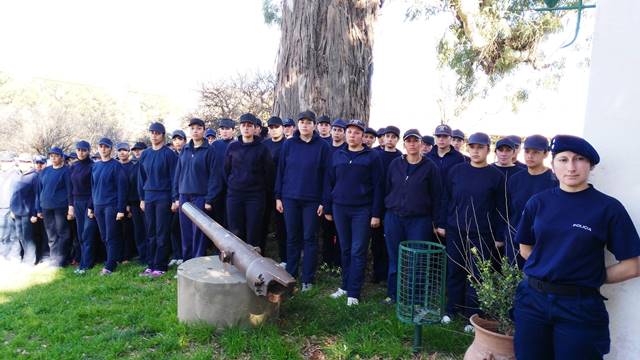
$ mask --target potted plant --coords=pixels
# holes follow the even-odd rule
[[[483,316],[474,315],[469,319],[475,330],[474,341],[465,353],[464,360],[485,359],[506,360],[515,359],[513,343],[514,325],[510,316],[516,289],[523,277],[522,273],[516,264],[511,263],[506,257],[500,257],[498,267],[492,261],[479,255],[476,248],[471,248],[470,252],[475,261],[475,269],[470,269],[468,277],[472,287],[476,290],[479,307]]]

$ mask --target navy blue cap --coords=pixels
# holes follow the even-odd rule
[[[283,122],[281,118],[276,116],[273,116],[268,119],[267,124],[268,126],[277,125],[282,126],[283,124]]]
[[[400,135],[400,130],[398,127],[394,126],[387,126],[385,129],[384,134],[391,133],[392,133],[399,137]]]
[[[599,155],[592,145],[584,139],[576,136],[566,135],[556,135],[551,141],[551,151],[554,156],[559,153],[566,151],[570,151],[583,156],[589,159],[592,165],[597,165],[600,161]]]
[[[197,125],[202,126],[204,129],[205,125],[205,124],[203,120],[198,118],[194,118],[190,119],[188,126]]]
[[[84,140],[81,140],[76,143],[76,149],[80,149],[84,150],[89,151],[91,147],[89,143],[90,142],[88,142]]]
[[[205,137],[207,137],[211,136],[215,137],[216,135],[215,131],[212,129],[207,129],[205,132]]]
[[[147,148],[146,144],[143,142],[136,142],[132,148],[130,149],[134,150],[138,149],[143,150]]]
[[[98,141],[98,145],[103,145],[107,146],[111,148],[113,147],[113,143],[111,139],[104,137]]]
[[[44,164],[46,163],[46,159],[45,157],[40,155],[36,155],[33,160],[35,164],[36,163],[39,164]]]
[[[549,142],[547,138],[541,135],[531,135],[526,138],[524,142],[524,149],[533,149],[543,151],[548,151],[549,149]]]
[[[158,122],[155,122],[149,125],[148,131],[154,131],[160,133],[165,134],[166,132],[165,128],[163,124]]]
[[[219,127],[222,128],[231,128],[231,129],[235,128],[235,121],[231,119],[227,118],[223,118],[219,120]]]
[[[285,127],[290,126],[295,127],[295,122],[290,118],[287,118],[283,119],[283,126]]]
[[[514,144],[516,147],[520,147],[520,146],[522,142],[521,137],[516,135],[510,135],[506,137],[506,138],[510,139]]]
[[[117,151],[124,150],[130,151],[130,145],[126,142],[119,142],[121,143],[117,143],[116,148]]]
[[[331,122],[330,118],[326,115],[323,115],[317,118],[317,120],[318,123],[326,123],[331,124]]]
[[[429,135],[426,135],[422,137],[422,139],[423,143],[431,145],[435,145],[435,141],[434,137]]]
[[[76,152],[71,152],[68,154],[68,158],[75,159],[79,158],[78,157]]]
[[[468,144],[470,145],[474,144],[485,145],[489,145],[491,144],[491,140],[489,136],[487,134],[480,132],[469,135]]]
[[[381,137],[385,135],[384,134],[386,130],[386,128],[379,128],[377,131],[377,137]]]
[[[406,131],[405,132],[403,135],[403,140],[405,140],[410,137],[414,137],[421,141],[422,137],[420,133],[417,129],[410,129]]]
[[[331,125],[332,127],[336,127],[344,129],[346,128],[347,123],[343,120],[339,118],[336,118]]]
[[[365,129],[365,133],[368,134],[373,135],[375,137],[379,136],[378,135],[376,130],[372,128],[368,127]]]
[[[454,129],[456,130],[452,130],[452,137],[454,138],[458,138],[464,140],[465,138],[465,134],[459,129]]]
[[[185,140],[186,140],[186,136],[185,132],[179,129],[173,132],[171,138],[174,139],[176,137],[180,137]]]
[[[516,145],[515,144],[510,138],[506,137],[507,138],[501,138],[501,139],[497,141],[495,148],[497,149],[503,146],[506,146],[512,149],[512,150],[515,149]]]
[[[357,127],[363,131],[365,131],[366,125],[365,127],[365,123],[361,120],[355,119],[351,120],[350,119],[346,125],[346,128],[354,126],[355,127]]]
[[[315,124],[316,120],[316,114],[313,112],[309,110],[307,110],[298,114],[297,119],[297,121],[299,121],[303,119],[307,119],[313,121]]]
[[[261,121],[254,115],[250,113],[246,113],[242,115],[241,116],[239,120],[240,123],[251,123],[256,126],[261,126]]]
[[[452,132],[451,127],[445,124],[440,124],[442,125],[438,125],[435,130],[434,133],[435,136],[442,135],[452,136]]]

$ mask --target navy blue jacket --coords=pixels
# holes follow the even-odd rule
[[[173,182],[173,198],[177,199],[180,194],[184,194],[204,196],[206,203],[212,204],[213,200],[214,168],[215,157],[214,148],[204,139],[202,144],[198,147],[194,147],[193,139],[184,145],[178,159]]]
[[[320,202],[325,198],[324,187],[325,176],[330,165],[330,146],[318,135],[314,133],[311,140],[308,143],[301,139],[298,131],[296,130],[292,138],[286,140],[282,147],[275,184],[274,195],[276,199],[284,199],[282,198]]]
[[[141,201],[163,201],[172,200],[172,182],[173,182],[177,160],[177,154],[165,145],[157,151],[150,147],[143,151],[138,162],[139,163],[138,184],[138,193]],[[173,198],[174,201],[178,198]]]
[[[125,213],[128,189],[128,182],[124,167],[117,161],[113,159],[107,161],[99,161],[94,164],[91,177],[92,181],[91,185],[92,189],[92,199],[88,207],[93,209],[97,206],[114,206],[117,212]]]
[[[391,162],[387,172],[385,190],[385,206],[387,211],[391,211],[398,216],[418,216],[422,217],[427,216],[432,217],[436,215],[440,204],[441,194],[442,188],[440,175],[437,166],[429,159],[423,157],[419,163],[413,165],[413,170],[404,155]]]
[[[128,184],[127,203],[134,203],[139,202],[138,187],[137,185],[139,168],[139,163],[136,161],[131,160],[131,161],[122,164],[127,179]]]
[[[501,172],[505,177],[506,182],[508,183],[511,177],[517,173],[523,171],[522,167],[517,166],[503,167],[498,165],[494,163],[495,164],[491,164],[491,165]]]
[[[254,141],[247,143],[243,143],[241,135],[237,141],[230,143],[226,151],[224,165],[225,182],[229,192],[252,192],[265,191],[273,188],[275,173],[275,167],[269,151],[259,137],[254,137]]]
[[[552,171],[550,169],[543,173],[538,175],[530,175],[527,170],[521,171],[511,177],[507,185],[507,190],[509,205],[509,225],[515,230],[519,222],[526,203],[533,195],[547,189],[557,187],[559,184]]]
[[[38,184],[38,178],[37,174],[33,169],[23,174],[19,174],[15,180],[12,187],[13,187],[10,203],[10,210],[17,216],[35,216],[37,212],[36,209],[36,196]]]
[[[525,274],[548,282],[598,288],[603,284],[606,278],[605,257],[605,247],[620,261],[640,256],[640,238],[628,213],[620,202],[590,186],[588,189],[574,193],[565,192],[558,187],[548,189],[534,195],[526,204],[516,235],[516,243],[533,246],[532,252],[526,262],[523,270]]]
[[[450,151],[448,152],[441,158],[438,154],[438,147],[434,145],[432,149],[426,156],[430,159],[438,166],[443,185],[446,185],[448,173],[451,168],[460,163],[464,163],[465,159],[463,155],[459,152],[452,146],[450,146]]]
[[[272,157],[273,162],[276,167],[278,166],[281,150],[283,146],[284,143],[287,139],[283,136],[281,140],[277,142],[275,142],[270,138],[263,141],[264,145],[268,148]]]
[[[88,201],[91,196],[91,173],[94,162],[88,157],[83,160],[80,160],[76,162],[69,168],[71,184],[71,189],[69,203],[72,204],[76,201]]]
[[[380,218],[383,214],[384,200],[384,189],[383,166],[378,152],[365,147],[362,151],[356,152],[349,151],[348,148],[340,149],[333,154],[331,165],[326,177],[327,194],[324,203],[324,211],[332,215],[332,204],[351,206],[371,206],[372,217]]]
[[[333,141],[331,135],[327,136],[329,137],[319,137],[323,140],[329,145],[331,146]]]
[[[38,213],[45,209],[55,209],[66,208],[72,204],[69,201],[69,195],[71,191],[71,183],[69,175],[69,168],[66,166],[56,169],[52,166],[48,166],[41,171],[38,175],[38,187],[36,207]]]
[[[502,217],[506,214],[506,203],[504,185],[504,176],[500,171],[489,165],[482,168],[473,167],[470,163],[461,163],[450,169],[447,182],[445,186],[445,196],[446,206],[441,207],[438,227],[444,228],[446,226],[453,231],[469,232],[475,234],[492,234],[499,242],[505,234],[506,224]]]
[[[228,146],[234,139],[229,139],[225,140],[219,139],[211,143],[214,150],[214,156],[215,158],[213,168],[213,191],[214,201],[224,200],[223,199],[226,191],[226,187],[224,171],[224,162],[226,151]]]
[[[384,150],[384,148],[379,148],[379,153],[383,166],[386,175],[386,172],[390,165],[392,161],[399,157],[403,155],[401,151],[396,149],[395,151],[391,152]]]

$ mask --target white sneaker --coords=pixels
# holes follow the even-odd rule
[[[444,315],[441,320],[442,325],[443,324],[447,324],[451,323],[452,319],[447,315]]]
[[[305,292],[310,291],[313,287],[314,286],[310,283],[303,283],[302,286],[301,292]]]
[[[175,264],[176,266],[180,266],[184,261],[182,259],[178,259]]]
[[[177,260],[175,259],[171,259],[168,264],[169,267],[176,265]]]
[[[334,299],[336,299],[346,295],[347,293],[348,292],[340,288],[338,288],[338,290],[331,294],[330,297]]]
[[[475,328],[472,325],[468,324],[466,326],[465,324],[464,331],[466,333],[473,333],[475,332]]]
[[[286,268],[287,263],[286,262],[282,262],[277,265],[282,268]]]
[[[359,300],[357,298],[349,297],[347,299],[347,306],[354,306],[359,304]]]

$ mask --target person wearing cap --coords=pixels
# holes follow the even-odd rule
[[[424,157],[425,155],[432,151],[434,144],[435,146],[435,141],[434,137],[429,135],[424,135],[426,136],[422,136],[422,141],[421,152]]]
[[[331,143],[333,152],[341,148],[346,147],[345,136],[346,122],[343,120],[338,118],[333,121],[331,128],[331,133],[332,141]]]
[[[521,269],[524,265],[524,260],[519,254],[518,246],[514,242],[515,232],[526,203],[532,196],[547,189],[557,187],[559,183],[552,171],[544,165],[544,160],[547,158],[549,149],[549,142],[546,137],[539,135],[533,135],[526,138],[524,142],[524,156],[527,166],[527,171],[522,171],[515,174],[511,177],[507,185],[507,192],[509,204],[507,216],[509,232],[505,244],[505,254],[512,263],[516,263]]]
[[[43,221],[49,244],[50,258],[50,265],[57,267],[67,266],[70,243],[70,230],[66,218],[74,211],[69,208],[73,205],[69,202],[69,195],[71,191],[71,184],[69,174],[69,169],[64,163],[64,154],[61,148],[57,147],[52,147],[48,153],[52,164],[39,173],[36,207],[38,215]]]
[[[80,245],[80,259],[78,268],[74,272],[77,274],[83,274],[94,265],[94,242],[98,230],[96,222],[94,218],[89,218],[87,210],[92,196],[91,185],[91,174],[94,163],[89,157],[91,146],[87,141],[81,140],[76,143],[76,151],[78,155],[78,161],[71,166],[69,170],[69,174],[71,183],[71,189],[69,202],[72,204],[71,212],[76,221],[76,236]]]
[[[631,218],[623,205],[618,200],[599,191],[589,183],[591,172],[601,159],[594,147],[583,138],[567,135],[557,135],[551,140],[552,168],[559,181],[559,186],[547,189],[534,195],[527,201],[517,229],[516,240],[522,256],[526,261],[523,270],[525,277],[516,289],[513,310],[515,325],[514,349],[517,359],[601,359],[610,351],[609,318],[600,290],[601,285],[618,283],[640,276],[640,238]],[[605,247],[616,259],[610,265],[605,265]]]
[[[137,178],[138,166],[131,159],[131,152],[129,144],[125,142],[116,143],[117,158],[124,170],[127,180],[127,192],[125,217],[119,222],[119,229],[121,230],[122,250],[119,260],[121,262],[127,262],[133,258],[136,253],[140,256],[139,250],[144,242],[143,238],[136,238],[136,233],[132,218],[133,218],[131,208],[137,197]],[[136,204],[139,210],[139,198]],[[145,262],[140,262],[144,264]]]
[[[327,142],[329,144],[331,144],[333,140],[331,132],[331,122],[330,118],[326,115],[323,115],[317,118],[317,129],[319,134],[321,138]]]
[[[447,124],[442,124],[437,126],[434,132],[434,135],[436,139],[436,144],[426,156],[433,161],[438,166],[443,186],[446,186],[448,177],[449,170],[454,166],[465,161],[465,157],[451,145],[452,135],[452,130]],[[445,201],[440,203],[444,206],[447,206]]]
[[[205,133],[205,137],[210,146],[216,139],[216,134],[214,130],[212,129],[207,129]]]
[[[20,174],[15,164],[14,159],[15,155],[7,152],[0,153],[0,260],[5,259],[15,261],[20,261],[20,244],[14,232],[15,227],[14,222],[14,218],[11,213],[10,205],[14,189],[14,184],[20,176]]]
[[[143,150],[147,149],[147,145],[143,142],[136,142],[132,148],[131,147],[131,151],[133,155],[132,162],[137,163],[138,162],[141,156]],[[137,192],[137,187],[136,190]]]
[[[290,118],[285,118],[287,119],[283,119],[283,131],[286,139],[288,139],[292,137],[296,129],[295,122]]]
[[[348,146],[335,152],[327,175],[324,206],[325,217],[335,222],[340,243],[342,266],[342,283],[339,289],[331,295],[332,299],[347,296],[347,306],[358,305],[364,279],[364,275],[371,228],[379,227],[383,209],[384,188],[383,167],[379,152],[364,146],[362,140],[365,128],[364,122],[360,120],[352,120],[347,123],[346,134]]]
[[[405,132],[403,136],[404,147],[407,154],[393,160],[389,166],[385,179],[385,228],[384,232],[389,261],[387,272],[387,297],[383,300],[383,304],[394,304],[397,300],[397,262],[400,242],[407,240],[431,241],[433,234],[433,225],[441,197],[441,180],[436,165],[421,153],[421,136],[418,130],[410,129]]]
[[[451,134],[452,138],[451,140],[451,144],[458,152],[462,153],[464,144],[465,144],[465,134],[459,129],[454,129]]]
[[[188,202],[201,210],[211,211],[213,202],[214,164],[215,159],[214,148],[204,139],[205,125],[204,121],[198,118],[192,118],[189,123],[191,134],[191,140],[184,145],[178,159],[173,182],[173,193],[174,207],[177,211],[182,205]],[[205,256],[209,242],[201,231],[184,213],[179,211],[182,245],[182,259],[186,261],[192,258]]]
[[[468,279],[465,264],[470,264],[475,268],[475,258],[470,254],[468,249],[475,247],[482,258],[488,259],[497,255],[497,248],[503,245],[506,224],[501,218],[505,213],[506,208],[503,173],[487,163],[491,140],[486,133],[474,133],[469,137],[468,146],[471,161],[467,163],[463,161],[450,169],[444,188],[444,203],[440,208],[437,229],[439,236],[446,236],[446,248],[448,260],[447,269],[447,298],[446,315],[442,318],[442,323],[449,323],[454,315],[461,312],[468,318],[478,312],[477,296]],[[472,331],[471,325],[465,325],[465,331]]]
[[[251,113],[245,113],[240,118],[240,135],[237,141],[230,143],[225,154],[224,165],[225,182],[227,186],[227,221],[229,230],[252,246],[258,246],[261,241],[266,191],[273,188],[275,170],[272,158],[268,148],[255,134],[255,130],[260,120]],[[265,249],[260,249],[263,253]]]
[[[278,213],[284,214],[287,238],[285,250],[281,255],[281,261],[285,262],[287,272],[297,278],[299,277],[300,259],[303,253],[301,276],[302,291],[307,291],[311,289],[315,280],[318,256],[318,249],[317,232],[319,224],[319,217],[323,216],[324,180],[328,169],[331,153],[329,144],[321,138],[319,134],[314,131],[314,117],[311,112],[303,112],[298,117],[298,129],[292,138],[286,141],[283,145],[278,164],[275,186],[275,205]]]
[[[174,151],[179,155],[179,154],[182,150],[182,148],[186,142],[186,135],[184,131],[179,129],[175,130],[172,134],[171,141],[173,148]]]
[[[505,180],[508,185],[509,179],[510,181],[511,176],[518,172],[522,171],[522,168],[516,166],[513,162],[513,156],[515,152],[515,143],[509,138],[500,138],[496,143],[494,152],[496,156],[496,162],[492,164],[495,168],[501,171],[505,177]]]
[[[378,143],[378,148],[376,149],[383,149],[384,147],[384,134],[386,130],[386,129],[384,126],[383,128],[379,128],[376,133],[377,133]]]
[[[367,146],[367,147],[371,149],[374,148],[377,137],[377,133],[375,129],[368,127],[367,127],[363,136],[363,144]]]
[[[138,194],[140,198],[140,207],[144,214],[147,237],[147,250],[146,255],[147,267],[139,276],[162,276],[167,270],[170,244],[171,216],[176,209],[172,207],[172,182],[174,178],[177,159],[177,155],[165,145],[165,127],[160,123],[156,122],[149,125],[149,133],[151,146],[143,151],[139,160],[138,185]]]
[[[37,172],[39,172],[43,170],[46,166],[47,160],[46,162],[46,158],[40,155],[37,155],[33,157],[34,169]]]
[[[131,220],[133,238],[138,256],[138,263],[145,265],[148,263],[147,256],[147,243],[146,228],[144,220],[144,214],[140,208],[140,197],[138,193],[138,177],[140,164],[139,161],[143,150],[147,148],[146,144],[142,142],[136,142],[131,149],[132,157],[127,166],[123,164],[127,173],[128,181],[127,208],[126,207],[127,215]]]
[[[373,260],[373,275],[371,279],[373,283],[378,283],[387,279],[388,271],[388,260],[385,241],[384,222],[382,220],[380,226],[372,229],[371,234],[371,249]],[[400,129],[394,126],[387,126],[384,132],[384,147],[380,149],[380,156],[383,166],[383,182],[386,178],[386,174],[391,162],[403,154],[396,148],[400,135]],[[380,218],[384,220],[384,208]]]
[[[107,256],[104,267],[100,273],[102,275],[109,275],[115,270],[122,255],[123,242],[120,221],[125,218],[126,204],[128,188],[127,176],[122,165],[112,157],[113,143],[110,138],[101,138],[98,143],[98,148],[101,158],[92,168],[91,181],[92,196],[87,211],[89,217],[95,217],[101,238],[105,244]]]
[[[218,121],[219,127],[220,138],[213,143],[214,153],[215,158],[213,171],[214,181],[214,188],[213,192],[214,196],[212,213],[215,221],[225,227],[227,227],[226,216],[226,184],[224,181],[224,156],[228,146],[234,139],[235,127],[235,122],[231,119],[227,118],[223,118]]]
[[[36,221],[33,225],[33,232],[34,240],[36,244],[36,249],[37,263],[45,256],[49,250],[48,247],[48,240],[43,222],[40,218],[36,216]],[[33,158],[34,170],[38,176],[41,172],[47,165],[47,161],[45,157],[41,155],[35,155]],[[36,205],[37,208],[37,202]]]
[[[37,258],[36,245],[34,237],[32,223],[37,222],[36,211],[37,174],[34,169],[31,157],[27,154],[21,154],[16,160],[18,164],[18,176],[13,183],[10,204],[10,209],[14,222],[14,233],[17,237],[18,243],[13,246],[13,259],[20,259],[20,252],[22,248],[22,262],[31,265],[35,265]]]
[[[522,141],[521,137],[517,135],[510,135],[506,137],[506,138],[510,139],[514,144],[515,145],[514,152],[512,160],[515,165],[522,169],[527,169],[527,164],[523,163],[518,160],[518,156],[520,152]]]
[[[283,213],[275,211],[275,198],[273,189],[267,189],[266,194],[265,211],[263,221],[263,229],[262,242],[258,245],[262,249],[266,249],[266,239],[270,229],[272,214],[273,214],[275,233],[275,237],[277,241],[281,262],[286,263],[286,231]],[[267,122],[269,131],[269,138],[263,141],[269,150],[276,170],[278,165],[282,147],[285,141],[283,132],[282,119],[276,116],[272,116]]]

